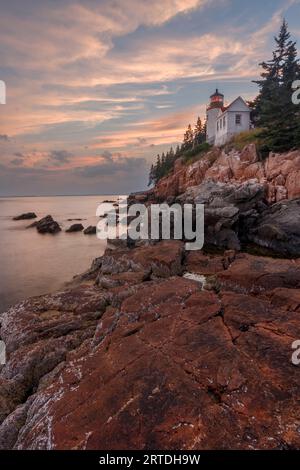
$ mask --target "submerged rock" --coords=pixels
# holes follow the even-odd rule
[[[78,218],[68,218],[67,221],[73,221],[77,222],[76,221],[78,222],[81,221],[86,219]]]
[[[70,226],[66,231],[67,233],[78,232],[82,231],[84,228],[82,224],[74,224]]]
[[[59,225],[56,221],[54,221],[51,215],[48,215],[40,220],[40,221],[35,222],[27,228],[36,227],[37,231],[42,234],[47,233],[54,234],[60,231],[61,231],[61,229]]]
[[[29,213],[25,213],[18,216],[16,216],[12,219],[15,221],[24,220],[28,220],[36,218],[38,216],[33,212],[27,212]]]
[[[96,226],[89,226],[82,232],[86,235],[89,235],[96,234],[97,230],[96,231]]]

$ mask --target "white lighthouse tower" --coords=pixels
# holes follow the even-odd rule
[[[216,123],[219,112],[223,110],[224,104],[224,95],[220,93],[216,88],[216,92],[210,96],[210,103],[207,108],[207,142],[214,145],[215,141],[216,131]]]

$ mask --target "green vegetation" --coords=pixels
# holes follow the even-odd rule
[[[176,160],[181,157],[186,161],[191,161],[196,155],[205,153],[211,146],[205,142],[206,136],[206,124],[203,125],[199,116],[193,131],[190,123],[184,135],[182,144],[177,146],[176,151],[172,148],[165,154],[163,151],[162,155],[157,155],[157,159],[155,164],[151,166],[148,186],[155,184],[163,177],[167,175],[173,168]]]
[[[204,142],[200,144],[193,147],[192,149],[184,151],[181,156],[186,163],[190,163],[191,161],[195,161],[197,160],[212,147],[211,145],[206,142]]]
[[[229,142],[224,145],[224,149],[227,151],[234,149],[238,150],[242,150],[245,146],[250,144],[252,143],[256,144],[258,148],[264,145],[264,141],[262,137],[261,138],[263,131],[261,128],[255,128],[257,129],[252,129],[248,131],[245,131],[235,135],[231,138]]]

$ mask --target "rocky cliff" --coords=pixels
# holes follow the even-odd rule
[[[155,187],[146,193],[134,197],[147,202],[155,202],[205,204],[205,244],[219,247],[238,250],[247,249],[250,245],[254,245],[262,250],[268,250],[269,254],[285,257],[300,257],[300,150],[282,154],[271,154],[263,161],[258,155],[255,144],[250,144],[241,151],[232,150],[228,153],[215,147],[193,164],[187,165],[179,158],[175,163],[174,168],[170,175],[161,179]]]
[[[189,165],[185,165],[181,158],[176,161],[174,170],[170,176],[162,178],[154,189],[154,193],[157,199],[164,200],[171,196],[177,196],[183,193],[191,187],[199,185],[205,181],[211,181],[236,184],[251,180],[253,180],[263,185],[266,191],[266,198],[269,203],[279,202],[284,199],[294,199],[300,197],[300,151],[298,150],[283,154],[270,153],[266,159],[262,160],[257,151],[255,144],[250,144],[241,151],[233,150],[227,153],[225,150],[214,148],[204,156],[193,164]]]
[[[225,153],[215,149],[193,165],[187,166],[178,160],[172,175],[162,180],[153,190],[132,196],[131,201],[154,202],[205,203],[206,242],[219,248],[218,255],[208,251],[187,252],[183,241],[170,240],[128,248],[107,249],[102,257],[95,259],[90,269],[63,291],[26,300],[2,314],[0,334],[7,346],[7,364],[0,370],[0,449],[300,449],[299,367],[292,362],[293,342],[300,339],[300,194],[298,181],[300,160],[299,152],[270,156],[264,162],[259,159],[254,146],[249,146],[241,152]],[[279,258],[259,256],[243,252],[243,246],[252,242],[257,246],[271,248]]]
[[[300,390],[299,369],[291,363],[293,341],[300,338],[300,261],[272,259],[225,251],[222,255],[208,255],[201,252],[185,252],[183,242],[169,241],[152,246],[129,249],[107,250],[77,282],[76,286],[66,291],[27,300],[6,312],[1,319],[1,336],[7,344],[8,362],[1,372],[0,399],[1,408],[0,447],[20,449],[300,449],[299,396]]]

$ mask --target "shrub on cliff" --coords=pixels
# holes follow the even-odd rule
[[[226,152],[228,152],[234,149],[240,151],[241,151],[248,145],[254,143],[256,146],[257,150],[261,156],[263,158],[267,157],[269,153],[267,146],[263,137],[263,129],[259,128],[251,129],[252,130],[242,132],[233,136],[228,143],[226,143],[223,147]]]
[[[208,143],[204,142],[200,144],[187,151],[182,153],[183,160],[187,163],[192,163],[192,162],[197,160],[203,156],[212,146]]]

